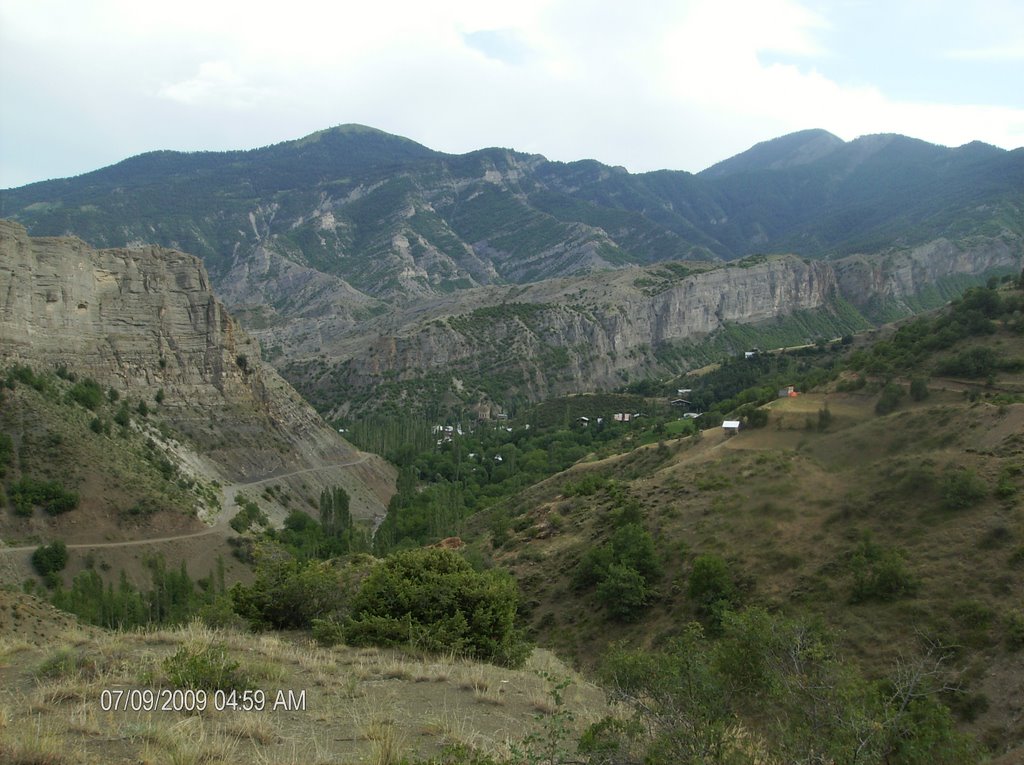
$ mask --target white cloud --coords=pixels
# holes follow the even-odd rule
[[[270,90],[251,85],[244,76],[239,73],[232,64],[222,61],[211,61],[200,64],[197,74],[191,78],[161,87],[158,92],[159,96],[190,106],[211,105],[228,106],[235,108],[252,106],[271,95]]]
[[[978,138],[1008,148],[1024,145],[1024,111],[1009,105],[952,105],[892,98],[879,82],[840,83],[825,76],[832,53],[825,43],[841,34],[871,35],[871,29],[840,29],[829,4],[803,0],[655,0],[629,4],[607,0],[528,0],[511,6],[474,0],[436,0],[432,3],[292,0],[285,5],[259,0],[180,0],[176,2],[0,0],[0,68],[20,74],[0,106],[0,187],[37,179],[42,174],[72,174],[143,150],[248,148],[297,137],[334,124],[358,121],[405,135],[441,150],[461,152],[490,145],[504,145],[564,160],[589,157],[639,170],[663,167],[697,170],[770,137],[807,127],[822,127],[848,139],[868,132],[900,132],[951,146]],[[1019,45],[1005,46],[1005,38],[984,38],[976,26],[956,55],[1018,60]],[[68,170],[31,170],[32,162],[55,162],[65,156]],[[1007,13],[1005,5],[991,0],[985,13]],[[32,122],[46,122],[48,131],[32,130]]]

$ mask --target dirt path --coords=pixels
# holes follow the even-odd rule
[[[295,475],[357,465],[367,461],[371,455],[365,454],[357,460],[298,470],[287,473],[278,474],[248,482],[225,485],[222,489],[224,496],[224,507],[213,526],[198,532],[167,537],[111,542],[85,543],[66,544],[67,549],[95,549],[125,547],[167,543],[201,537],[223,532],[234,513],[229,510],[234,504],[237,494],[244,489]],[[0,553],[33,552],[39,545],[15,547],[0,547]]]

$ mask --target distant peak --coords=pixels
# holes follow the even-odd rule
[[[723,177],[739,173],[769,170],[779,170],[812,163],[845,145],[842,139],[823,129],[808,129],[758,143],[748,150],[714,165],[701,172],[700,175],[711,177]]]

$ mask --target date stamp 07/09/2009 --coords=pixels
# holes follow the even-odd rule
[[[250,712],[306,711],[306,691],[281,690],[267,691],[260,689],[239,691],[235,690],[171,689],[129,688],[114,688],[101,691],[99,702],[102,711],[149,712],[203,712],[208,710]]]

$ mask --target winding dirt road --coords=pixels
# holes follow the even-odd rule
[[[85,549],[95,549],[136,546],[166,543],[197,538],[223,532],[234,513],[229,511],[234,505],[237,494],[244,489],[296,475],[357,465],[367,461],[372,454],[364,454],[358,459],[353,461],[326,465],[273,475],[248,482],[230,484],[222,487],[224,498],[223,508],[214,525],[201,531],[175,536],[113,542],[81,543],[66,544],[68,550]],[[40,545],[14,547],[0,547],[0,553],[34,552]]]

